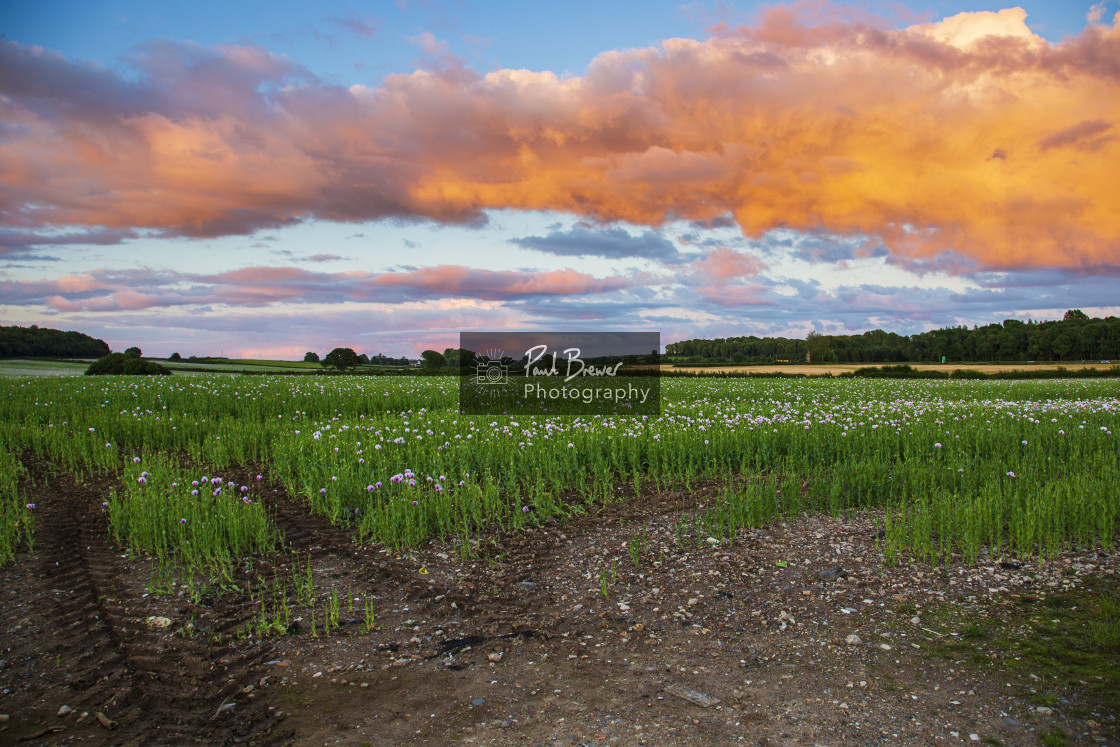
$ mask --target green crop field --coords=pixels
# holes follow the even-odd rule
[[[0,377],[55,376],[75,376],[83,374],[89,365],[89,361],[65,361],[43,360],[9,359],[0,361]]]
[[[108,503],[111,531],[138,549],[181,563],[224,563],[241,553],[273,547],[275,530],[252,500],[255,486],[228,483],[219,476],[235,467],[270,473],[306,508],[364,539],[393,547],[415,546],[431,537],[455,538],[466,553],[475,534],[495,528],[512,529],[585,510],[611,497],[617,484],[655,491],[701,479],[720,481],[723,497],[698,517],[713,538],[807,511],[841,512],[862,507],[879,511],[887,560],[919,558],[932,564],[974,558],[983,547],[1025,555],[1052,554],[1072,544],[1110,546],[1120,525],[1120,454],[1115,435],[1120,388],[1115,380],[1026,382],[766,381],[663,381],[660,418],[460,416],[455,378],[240,378],[199,376],[191,379],[4,379],[0,387],[7,416],[0,428],[5,494],[0,553],[7,558],[32,537],[34,511],[22,505],[14,487],[21,460],[33,456],[70,470],[107,470],[120,476],[121,488]]]

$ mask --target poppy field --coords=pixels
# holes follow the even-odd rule
[[[1072,544],[1111,546],[1120,520],[1120,454],[1115,435],[1120,395],[1115,381],[971,382],[820,380],[665,379],[661,417],[460,416],[455,378],[285,378],[215,376],[184,379],[8,380],[0,382],[6,417],[0,428],[0,558],[7,559],[34,541],[34,508],[16,493],[22,458],[31,457],[69,471],[110,471],[120,484],[103,502],[111,533],[131,548],[173,564],[221,569],[248,553],[275,551],[281,539],[253,492],[263,472],[283,485],[296,502],[365,541],[393,548],[414,547],[433,537],[451,541],[468,557],[479,533],[520,528],[589,511],[596,503],[612,501],[619,485],[658,491],[704,479],[723,484],[722,495],[695,518],[716,539],[807,511],[877,510],[886,559],[948,563],[955,555],[972,560],[983,547],[1023,556],[1052,554]],[[234,468],[258,473],[245,484],[221,477]]]

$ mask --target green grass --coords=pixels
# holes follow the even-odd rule
[[[1093,713],[1120,716],[1120,582],[1115,577],[1089,576],[1078,589],[1049,596],[1042,600],[1029,596],[1020,597],[1009,608],[989,610],[992,617],[961,613],[959,607],[946,603],[927,607],[922,614],[931,628],[960,633],[958,640],[942,639],[930,645],[933,654],[959,661],[971,661],[985,668],[996,667],[1018,676],[1025,686],[1020,695],[1035,705],[1063,708],[1070,715],[1086,717]],[[1041,736],[1044,744],[1064,744],[1065,735],[1056,730]],[[1064,697],[1069,705],[1060,705]]]
[[[1048,747],[1063,747],[1069,744],[1069,738],[1065,731],[1056,726],[1039,734],[1039,742]]]
[[[0,376],[7,377],[48,376],[73,376],[82,375],[89,366],[89,361],[64,361],[21,359],[5,359],[0,361]]]

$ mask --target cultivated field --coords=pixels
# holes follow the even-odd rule
[[[1120,521],[1119,381],[663,380],[661,417],[463,416],[453,377],[214,377],[0,379],[0,556],[3,584],[0,740],[137,744],[186,742],[514,744],[554,741],[583,744],[919,744],[969,742],[1051,744],[1116,740],[1120,684],[1120,556],[1113,547]]]

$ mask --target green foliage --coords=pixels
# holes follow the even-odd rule
[[[1079,310],[1069,310],[1060,321],[1024,322],[1012,319],[969,329],[965,327],[946,328],[909,336],[875,330],[856,335],[824,335],[813,332],[805,339],[744,337],[687,340],[666,345],[666,355],[681,363],[772,363],[779,360],[803,362],[808,351],[813,362],[856,362],[879,363],[952,361],[961,362],[1112,360],[1120,359],[1120,317],[1091,318]]]
[[[433,370],[437,370],[446,368],[448,364],[444,355],[434,350],[425,350],[421,355],[423,368]]]
[[[125,355],[138,358],[142,357],[142,352],[140,348],[135,346],[127,348],[124,352]]]
[[[168,375],[172,373],[170,369],[157,363],[124,353],[111,353],[92,363],[86,371],[85,375]]]
[[[853,375],[857,377],[882,378],[916,378],[939,379],[949,378],[949,374],[943,371],[915,369],[908,365],[900,364],[898,365],[887,365],[879,367],[865,367],[856,370]]]
[[[304,354],[303,362],[320,362],[320,358],[318,354],[312,351],[309,351]]]
[[[341,372],[352,369],[361,363],[357,354],[352,348],[335,348],[322,360],[321,364],[326,368],[331,368]]]
[[[22,547],[31,548],[34,537],[34,523],[31,509],[21,501],[18,491],[18,483],[24,469],[15,453],[0,451],[0,567],[11,561]]]
[[[986,547],[1005,553],[1053,555],[1069,546],[1110,546],[1120,526],[1120,450],[1116,449],[1117,383],[1108,379],[1031,382],[871,379],[785,380],[666,379],[661,382],[662,417],[613,416],[609,418],[464,416],[459,413],[459,377],[197,377],[0,380],[6,418],[0,424],[0,451],[30,452],[65,467],[120,470],[123,457],[170,453],[215,468],[266,466],[295,499],[367,541],[411,547],[438,535],[468,548],[477,531],[512,530],[581,509],[616,492],[621,484],[689,487],[698,478],[721,481],[726,489],[699,514],[699,527],[683,527],[691,543],[734,537],[740,529],[808,511],[876,510],[885,533],[881,545],[891,563],[913,558],[936,564],[976,557]]]
[[[0,358],[27,357],[94,358],[109,354],[110,348],[105,342],[75,331],[64,332],[56,329],[33,327],[6,326],[0,327]]]
[[[254,502],[248,485],[244,491],[235,483],[214,475],[214,471],[197,468],[187,471],[165,456],[155,455],[127,465],[122,476],[122,488],[106,502],[111,529],[118,542],[136,551],[151,554],[161,560],[173,559],[183,566],[208,568],[223,571],[231,567],[235,559],[252,552],[268,552],[275,547],[276,533],[259,502]]]

